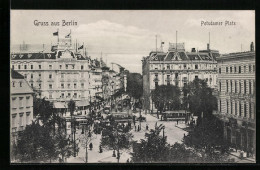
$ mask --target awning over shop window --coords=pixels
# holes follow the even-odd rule
[[[82,107],[87,106],[89,105],[89,101],[85,100],[80,100],[82,101],[76,101],[76,106],[80,107],[84,106]]]
[[[61,102],[55,102],[54,104],[54,108],[67,108],[65,103]]]

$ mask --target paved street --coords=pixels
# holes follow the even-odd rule
[[[148,124],[149,129],[154,129],[156,122],[158,126],[161,124],[165,125],[165,134],[167,137],[167,142],[171,144],[173,144],[176,142],[181,142],[182,138],[183,138],[184,134],[187,134],[187,132],[175,126],[176,122],[172,121],[167,122],[159,120],[155,117],[149,114],[146,114],[146,116],[143,112],[141,116],[146,117],[146,122],[141,122],[141,129],[138,133],[135,129],[132,123],[132,129],[130,132],[134,135],[133,140],[138,141],[141,139],[144,139],[145,133],[149,132],[146,129],[146,124]],[[117,161],[116,157],[112,157],[113,151],[114,150],[105,150],[104,148],[102,153],[99,153],[99,146],[101,139],[101,135],[99,134],[94,136],[92,140],[93,148],[91,151],[88,147],[88,163],[117,163]],[[80,149],[77,157],[71,157],[67,159],[68,164],[69,163],[85,163],[85,157],[86,151],[85,147],[81,144],[79,144]],[[130,160],[131,157],[130,152],[132,151],[131,148],[128,150],[120,150],[121,155],[120,159],[120,163],[126,163],[128,158]],[[76,139],[77,137],[78,139],[81,134],[81,129],[79,129],[76,134]],[[138,117],[139,116],[139,112],[133,114],[137,116]],[[136,122],[136,126],[139,125],[139,122]],[[162,131],[160,135],[164,135],[162,133]]]

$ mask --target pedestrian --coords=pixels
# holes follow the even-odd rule
[[[99,153],[102,153],[103,151],[101,145],[99,145]]]
[[[93,144],[91,142],[89,145],[90,150],[92,150],[93,146]]]

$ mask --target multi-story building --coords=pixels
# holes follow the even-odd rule
[[[11,139],[12,143],[16,141],[17,136],[18,132],[24,130],[26,126],[32,123],[33,117],[33,91],[32,89],[22,75],[17,72],[13,70],[11,70],[10,86],[11,88],[10,104],[11,108],[10,109],[10,125]]]
[[[69,100],[73,99],[78,106],[84,106],[88,105],[90,93],[89,85],[90,86],[89,80],[90,76],[90,67],[89,69],[90,62],[89,58],[79,53],[74,50],[71,44],[71,39],[69,38],[61,39],[53,52],[45,52],[29,53],[31,52],[15,53],[11,54],[11,65],[12,69],[16,70],[25,77],[25,79],[29,84],[37,93],[39,97],[43,98],[45,97],[48,101],[53,101],[55,108],[66,108]]]
[[[149,111],[153,108],[151,97],[150,95],[152,90],[156,89],[156,86],[163,85],[173,85],[177,86],[181,88],[187,83],[192,81],[196,78],[203,79],[207,80],[209,87],[216,88],[217,78],[217,62],[215,58],[219,56],[219,52],[215,50],[210,50],[208,43],[207,50],[197,51],[193,47],[191,52],[186,52],[184,47],[184,43],[170,43],[169,48],[167,53],[160,51],[152,51],[149,56],[143,58],[142,62],[143,84],[144,107],[145,111]]]
[[[255,55],[253,44],[251,44],[251,51],[244,52],[232,53],[224,55],[217,59],[218,63],[218,89],[219,93],[218,100],[218,109],[217,116],[223,120],[224,128],[224,136],[230,144],[234,144],[238,148],[249,152],[254,153],[255,149],[255,116],[256,118],[255,111]]]

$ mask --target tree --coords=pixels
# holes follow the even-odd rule
[[[180,90],[177,86],[169,85],[160,85],[154,90],[153,90],[151,94],[152,100],[157,108],[157,115],[159,110],[161,114],[162,112],[162,111],[167,109],[168,110],[178,110],[180,107]]]
[[[33,101],[33,107],[34,105],[33,110],[34,114],[37,119],[37,121],[39,121],[45,125],[47,125],[47,124],[51,118],[54,112],[53,106],[51,102],[46,100],[44,99],[46,98],[41,99],[34,96]]]
[[[33,162],[46,161],[50,160],[55,159],[59,156],[55,149],[55,141],[50,134],[50,128],[47,126],[42,126],[38,123],[34,122],[30,125],[26,126],[25,130],[19,133],[18,137],[17,146],[17,158],[23,162]]]
[[[194,81],[185,86],[184,85],[183,91],[185,95],[185,102],[189,105],[189,109],[191,113],[193,113],[201,119],[202,114],[203,112],[203,117],[211,117],[212,115],[212,111],[216,109],[217,109],[217,101],[216,97],[212,95],[213,90],[209,87],[208,86],[206,80],[196,79]]]
[[[128,150],[131,144],[133,136],[132,134],[128,132],[127,127],[123,127],[118,125],[114,120],[113,116],[110,116],[109,118],[110,122],[110,126],[108,126],[105,128],[104,128],[102,132],[101,145],[107,149],[112,149],[115,151],[116,149],[119,156],[120,150],[126,149]],[[120,156],[117,157],[119,163]]]
[[[162,123],[161,125],[157,126],[154,130],[152,128],[150,132],[145,134],[146,140],[142,139],[140,144],[136,143],[134,144],[133,149],[133,153],[131,153],[132,157],[132,161],[138,163],[138,162],[145,163],[149,163],[164,162],[168,159],[168,155],[170,150],[170,146],[166,141],[166,137],[163,138],[163,137],[159,135],[163,127]]]
[[[128,94],[132,97],[136,99],[140,99],[143,93],[143,84],[142,75],[138,73],[128,73],[127,76],[127,88],[126,90]]]
[[[146,140],[142,139],[140,143],[134,143],[133,148],[133,152],[131,153],[132,157],[132,161],[135,163],[192,163],[226,163],[230,162],[226,154],[218,153],[213,151],[217,151],[212,149],[212,152],[208,152],[204,149],[196,148],[193,146],[188,146],[184,143],[181,144],[176,142],[174,145],[167,144],[166,137],[159,136],[163,126],[161,125],[150,131],[150,132],[145,134]]]

